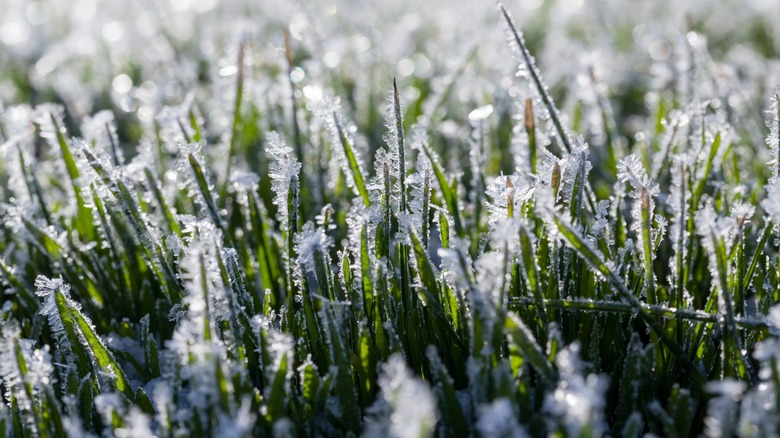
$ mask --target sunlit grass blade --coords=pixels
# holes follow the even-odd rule
[[[523,225],[520,226],[520,245],[523,269],[535,302],[537,318],[542,329],[539,333],[544,334],[548,323],[546,311],[543,300],[544,294],[538,268],[537,257],[535,249],[532,243],[530,231]],[[546,339],[539,339],[542,344],[546,343]]]
[[[78,181],[80,174],[73,155],[61,128],[54,115],[50,113],[49,117],[53,125],[56,132],[56,140],[59,145],[68,175],[71,181],[77,208],[76,221],[76,228],[81,238],[86,241],[91,240],[94,236],[94,227],[90,210],[86,205],[83,193]]]
[[[227,154],[227,168],[223,188],[221,194],[225,195],[227,185],[230,180],[230,173],[232,168],[230,161],[235,155],[237,151],[239,140],[239,136],[242,120],[241,114],[242,108],[244,90],[245,62],[245,43],[241,40],[238,49],[236,64],[237,74],[236,79],[235,94],[233,106],[233,114],[230,132],[228,153]]]
[[[641,232],[641,240],[643,249],[642,254],[643,258],[644,278],[644,287],[650,304],[655,304],[659,301],[656,296],[655,285],[655,276],[653,271],[654,247],[651,241],[651,222],[653,214],[650,210],[651,206],[650,195],[647,189],[643,186],[640,190],[640,196],[641,222],[640,226]]]
[[[15,291],[20,298],[20,301],[28,315],[32,316],[38,308],[38,300],[29,289],[22,284],[15,274],[15,269],[7,264],[1,257],[0,259],[0,278],[7,282]]]
[[[395,77],[393,80],[393,111],[395,126],[395,137],[397,141],[398,159],[398,182],[400,191],[399,208],[399,212],[404,212],[408,209],[406,187],[406,151],[404,130],[401,106],[400,96]]]
[[[106,372],[114,376],[114,383],[117,390],[121,392],[130,400],[134,400],[134,394],[131,386],[122,369],[117,363],[110,352],[106,348],[95,332],[91,324],[77,309],[68,308],[76,322],[80,331],[91,351],[101,371]],[[58,300],[58,306],[63,301]]]
[[[370,206],[370,198],[366,186],[362,170],[361,170],[356,158],[355,153],[341,125],[338,120],[338,118],[334,113],[333,119],[343,151],[348,163],[349,170],[355,184],[355,187],[365,206]]]
[[[711,238],[714,248],[716,265],[716,269],[720,290],[716,292],[721,295],[719,302],[723,307],[722,310],[725,318],[723,343],[724,347],[723,355],[724,355],[723,371],[725,377],[738,377],[748,381],[747,363],[742,354],[741,342],[738,334],[734,311],[734,302],[729,288],[728,279],[727,255],[724,241],[722,236],[715,236],[715,229],[710,229]]]
[[[158,185],[158,179],[154,177],[151,170],[148,168],[144,168],[144,174],[148,183],[161,210],[166,221],[170,231],[177,234],[180,238],[182,235],[181,227],[176,220]]]
[[[448,182],[446,177],[439,164],[428,147],[423,145],[423,150],[431,165],[441,191],[445,206],[450,216],[453,218],[455,231],[460,238],[465,237],[465,230],[462,223],[461,217],[456,194],[452,189]]]
[[[513,312],[509,312],[505,318],[504,325],[507,334],[533,366],[537,369],[549,384],[553,384],[558,380],[558,375],[555,369],[539,346],[534,340],[531,332],[520,319]]]
[[[203,168],[194,154],[189,154],[188,159],[189,163],[194,173],[196,182],[204,201],[205,205],[213,223],[221,230],[225,233],[225,227],[221,216],[215,202],[204,172]],[[230,235],[225,235],[225,239],[230,239]]]
[[[509,13],[500,2],[498,6],[508,27],[512,37],[520,52],[521,57],[526,69],[529,74],[544,105],[549,113],[557,134],[556,141],[559,142],[565,152],[571,152],[572,148],[571,142],[558,116],[559,113],[552,99],[549,95],[547,87],[544,83],[538,70],[525,44],[523,36],[517,28]]]

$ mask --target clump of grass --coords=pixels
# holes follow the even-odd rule
[[[716,67],[695,31],[682,43],[692,56],[687,76],[709,76],[715,87],[703,81],[685,82],[684,92],[636,87],[647,99],[647,127],[630,139],[604,88],[594,89],[596,101],[571,105],[571,120],[559,107],[511,14],[501,4],[496,18],[505,26],[522,74],[508,86],[511,102],[475,101],[476,110],[452,99],[477,61],[473,50],[445,85],[409,84],[383,73],[389,89],[383,127],[379,110],[361,101],[355,82],[323,70],[316,43],[294,54],[294,34],[284,31],[284,58],[269,67],[261,62],[263,49],[244,36],[235,44],[224,77],[204,77],[182,105],[162,109],[156,117],[73,114],[57,104],[0,108],[0,178],[8,183],[0,192],[0,274],[4,290],[0,321],[0,436],[198,436],[335,435],[454,436],[655,434],[772,435],[778,427],[780,296],[776,235],[780,221],[779,162],[740,167],[745,151],[778,157],[778,92],[771,94],[768,144],[756,143],[732,105],[746,94]],[[448,109],[466,119],[454,136]],[[503,174],[505,157],[514,157],[514,172]],[[583,110],[600,115],[595,122],[582,120]],[[599,79],[590,67],[591,85]]]

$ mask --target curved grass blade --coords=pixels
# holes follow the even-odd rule
[[[535,341],[531,332],[517,315],[510,311],[507,314],[504,321],[504,328],[507,334],[513,341],[517,347],[529,361],[535,369],[537,369],[549,384],[554,385],[558,378],[558,373],[540,347]]]
[[[66,311],[70,312],[100,369],[109,372],[114,378],[114,382],[116,389],[124,394],[131,401],[135,399],[132,388],[122,369],[116,362],[112,355],[103,344],[94,330],[90,322],[75,308],[70,305]],[[58,300],[58,305],[65,304],[64,300]]]

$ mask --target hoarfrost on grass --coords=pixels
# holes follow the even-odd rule
[[[367,427],[366,436],[371,437],[388,436],[399,437],[428,436],[433,432],[438,418],[436,399],[426,384],[413,375],[406,365],[406,361],[400,355],[392,355],[383,366],[378,381],[381,392],[379,400],[371,407],[372,415]]]

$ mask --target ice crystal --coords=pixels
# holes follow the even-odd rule
[[[328,250],[330,245],[330,239],[325,233],[324,229],[317,227],[311,222],[307,222],[303,227],[301,233],[295,235],[295,252],[298,256],[299,263],[310,273],[316,273],[316,263],[317,257],[322,257],[324,265],[328,267],[330,258],[328,254]]]
[[[766,189],[767,194],[765,199],[761,202],[761,206],[775,224],[780,224],[780,177],[775,176],[769,179]]]
[[[63,129],[64,123],[64,109],[61,105],[53,104],[42,104],[35,107],[32,116],[33,120],[39,127],[41,137],[46,139],[50,144],[54,145],[57,140],[57,133],[63,131],[59,131],[55,123],[59,126],[59,129]]]
[[[93,145],[97,151],[107,154],[111,154],[115,165],[122,164],[124,161],[122,149],[119,144],[119,140],[116,129],[116,123],[115,118],[112,112],[105,110],[97,113],[94,116],[85,118],[81,128],[85,141]]]
[[[372,437],[387,436],[400,437],[425,436],[432,433],[438,418],[435,399],[427,385],[412,375],[401,355],[392,355],[382,367],[382,372],[378,381],[381,391],[380,399],[371,407],[374,417],[368,425],[366,435]]]
[[[543,409],[554,418],[560,418],[567,434],[574,436],[586,431],[596,436],[602,435],[606,427],[603,410],[605,405],[603,396],[607,388],[607,381],[605,377],[592,374],[584,376],[579,356],[579,347],[575,344],[559,352],[556,358],[556,364],[560,372],[561,380],[553,393],[546,396]]]
[[[769,119],[766,125],[770,128],[770,132],[766,138],[766,143],[770,148],[772,153],[773,159],[769,164],[774,166],[773,175],[776,177],[780,177],[780,87],[774,89],[771,98],[771,104],[768,111]]]
[[[518,424],[517,415],[512,404],[509,399],[503,398],[496,400],[489,404],[481,406],[478,411],[478,418],[476,423],[476,427],[482,437],[492,437],[523,438],[528,436],[525,430]]]
[[[302,165],[296,159],[292,148],[288,147],[284,141],[278,133],[270,133],[267,138],[268,152],[273,160],[269,175],[273,182],[272,188],[276,194],[274,200],[274,204],[278,206],[278,215],[282,224],[282,229],[286,229],[288,224],[289,215],[288,206],[288,197],[291,189],[298,190],[298,175]]]
[[[37,289],[36,294],[43,299],[43,304],[40,310],[40,314],[48,318],[51,329],[54,335],[58,340],[60,348],[69,347],[70,343],[65,333],[65,329],[57,309],[56,298],[56,294],[60,293],[67,299],[69,295],[70,286],[64,283],[62,278],[48,278],[39,274],[35,281],[35,285]]]
[[[340,169],[347,185],[350,189],[357,190],[354,176],[345,149],[348,147],[353,153],[358,172],[364,174],[364,168],[361,151],[356,147],[356,143],[352,133],[354,130],[352,126],[346,124],[338,99],[324,99],[321,104],[318,110],[327,130],[332,151],[337,162],[338,166],[333,166],[334,169]]]
[[[746,388],[746,384],[741,381],[728,379],[716,382],[709,382],[706,387],[707,391],[714,396],[708,401],[707,410],[707,416],[704,421],[705,427],[704,435],[714,437],[730,436],[734,431],[738,421],[738,402],[742,397]]]

